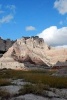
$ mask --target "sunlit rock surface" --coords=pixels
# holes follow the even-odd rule
[[[63,48],[60,49],[52,48],[45,43],[43,39],[38,37],[39,36],[34,36],[36,37],[24,37],[20,39],[19,39],[12,45],[13,46],[9,48],[7,52],[3,55],[4,56],[0,58],[0,68],[7,68],[16,69],[20,69],[27,70],[33,68],[31,69],[42,68],[50,68],[54,66],[58,61],[63,62],[65,62],[67,59],[67,49],[63,49]]]

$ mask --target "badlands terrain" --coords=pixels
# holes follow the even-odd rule
[[[5,41],[5,46],[4,44],[3,48],[1,48],[0,49],[2,56],[0,59],[0,100],[67,100],[67,50],[66,48],[62,48],[58,49],[47,45],[42,38],[40,38],[37,36],[33,36],[31,37],[24,37],[15,41],[13,41],[9,40],[8,44],[8,49],[3,49],[7,46]],[[1,47],[2,47],[3,40],[1,39],[0,47]],[[3,51],[5,52],[2,52]]]
[[[58,49],[53,47],[48,46],[44,41],[42,38],[40,38],[37,36],[34,37],[34,36],[30,37],[24,37],[20,39],[16,39],[18,40],[8,49],[8,51],[4,54],[3,55],[0,59],[0,66],[1,70],[3,68],[18,69],[26,70],[31,69],[44,68],[48,68],[46,69],[51,68],[52,68],[56,66],[61,67],[66,67],[67,65],[67,48],[62,48]],[[60,64],[57,63],[59,62]]]

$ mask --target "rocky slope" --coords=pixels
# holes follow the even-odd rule
[[[10,39],[5,40],[0,37],[0,57],[12,46],[15,41],[11,41]]]
[[[3,96],[5,97],[0,96],[0,100],[67,100],[67,89],[63,89],[53,88],[49,88],[49,90],[45,90],[41,91],[44,93],[41,95],[37,95],[30,93],[28,93],[24,95],[19,95],[19,90],[22,89],[22,86],[23,88],[26,83],[27,85],[32,83],[28,82],[26,82],[22,79],[15,79],[17,80],[13,79],[12,81],[11,79],[11,83],[14,85],[2,86],[0,86],[0,91],[5,91],[3,92],[10,93],[6,96],[4,96],[5,94]]]
[[[19,39],[15,42],[11,48],[9,48],[9,50],[3,55],[4,56],[0,58],[0,68],[6,68],[17,69],[21,69],[26,70],[32,68],[32,69],[37,68],[50,68],[50,67],[55,65],[57,62],[58,61],[59,61],[63,62],[67,60],[67,49],[58,49],[52,48],[47,45],[42,38],[40,38],[37,36],[33,37],[24,37],[20,39]]]

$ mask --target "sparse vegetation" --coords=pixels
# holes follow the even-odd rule
[[[25,71],[11,70],[1,70],[0,73],[0,80],[3,81],[1,80],[5,78],[6,79],[2,82],[6,84],[4,81],[8,82],[6,83],[9,84],[10,84],[9,81],[6,81],[7,78],[10,79],[10,78],[15,79],[24,79],[26,81],[36,84],[41,83],[45,85],[47,85],[51,87],[62,88],[67,88],[67,77],[63,77],[53,76],[50,75],[54,72],[52,71],[53,72],[47,71]],[[1,85],[5,85],[3,84],[0,82]]]
[[[0,94],[1,100],[3,100],[5,97],[5,100],[9,98],[10,98],[10,93],[5,90],[0,90]]]
[[[31,93],[39,95],[43,95],[43,91],[44,89],[49,90],[48,86],[41,83],[37,83],[39,84],[28,84],[24,85],[24,87],[19,90],[19,95],[22,95]]]
[[[7,79],[2,79],[4,78],[0,79],[0,86],[6,86],[11,84],[11,81]]]
[[[15,96],[22,95],[32,93],[38,95],[44,96],[45,97],[49,97],[47,96],[51,97],[48,95],[48,91],[51,91],[50,87],[51,89],[51,87],[56,88],[67,88],[67,77],[63,77],[53,76],[51,75],[56,71],[39,71],[41,70],[33,71],[29,71],[15,70],[7,69],[9,70],[3,69],[4,70],[0,70],[0,86],[14,85],[11,83],[12,78],[13,79],[15,80],[16,79],[24,79],[24,81],[30,82],[24,85],[23,86],[19,91],[20,92],[12,95],[8,92],[6,90],[4,91],[5,90],[0,90],[0,96],[2,100],[5,100],[3,99],[7,100],[12,97],[17,97]]]
[[[31,82],[32,83],[39,83],[40,82],[46,85],[49,85],[50,87],[63,88],[67,88],[67,78],[65,77],[59,77],[53,76],[42,74],[31,74],[27,75],[24,75],[24,79],[27,81]]]

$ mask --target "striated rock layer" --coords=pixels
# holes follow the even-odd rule
[[[9,50],[3,55],[4,56],[0,58],[0,68],[7,68],[16,69],[20,69],[27,70],[33,68],[31,69],[44,68],[49,68],[53,66],[58,62],[56,61],[60,61],[63,62],[67,60],[67,49],[58,49],[52,48],[45,43],[43,39],[38,37],[39,36],[34,36],[36,37],[24,37],[20,39],[19,39],[15,42],[11,48],[9,48]]]

